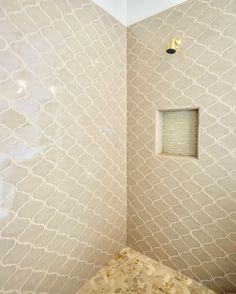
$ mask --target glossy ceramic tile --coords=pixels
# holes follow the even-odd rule
[[[95,294],[108,293],[106,294],[116,293],[125,294],[123,293],[146,294],[216,294],[216,293],[186,277],[181,275],[167,267],[158,263],[151,259],[129,248],[125,248],[90,280],[77,294]]]
[[[125,244],[126,238],[126,29],[89,0],[22,0],[0,0],[0,174],[1,178],[0,195],[0,293],[8,294],[23,293],[73,293]]]
[[[223,1],[211,0],[190,0],[181,5],[143,21],[128,28],[128,203],[128,245],[135,249],[208,286],[220,293],[236,292],[236,143],[236,84],[236,0],[227,0]],[[157,109],[181,109],[190,108],[200,108],[199,160],[176,157],[163,157],[155,155],[155,114]],[[180,38],[182,42],[180,49],[175,55],[166,55],[166,47],[173,37]]]

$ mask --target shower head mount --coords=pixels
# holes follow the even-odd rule
[[[169,44],[166,51],[168,54],[175,54],[181,43],[181,40],[177,38],[173,38]]]

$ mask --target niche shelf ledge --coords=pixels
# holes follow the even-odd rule
[[[199,119],[199,108],[192,108],[190,109],[174,109],[158,110],[156,113],[156,154],[164,156],[172,156],[179,157],[198,158]]]

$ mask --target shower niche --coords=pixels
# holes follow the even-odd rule
[[[156,151],[157,155],[176,156],[181,156],[194,158],[198,158],[199,117],[199,109],[190,109],[158,110],[156,113]]]

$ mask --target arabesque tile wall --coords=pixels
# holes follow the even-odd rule
[[[126,141],[126,29],[89,0],[0,0],[0,159],[1,179],[0,204],[0,293],[73,293],[117,251],[124,247],[126,239]],[[235,107],[236,87],[236,5],[235,0],[189,0],[184,4],[136,24],[128,29],[128,95],[128,188],[129,196],[128,223],[128,245],[201,282],[219,292],[236,291],[236,201]],[[200,149],[199,160],[165,157],[156,157],[155,152],[155,111],[158,109],[200,107]],[[165,47],[172,37],[182,38],[181,50],[174,56],[165,55]]]
[[[135,249],[212,288],[219,293],[236,292],[236,89],[236,0],[189,0],[183,4],[138,23],[128,28],[128,245]],[[200,137],[199,160],[186,158],[155,156],[155,112],[159,109],[188,108],[190,107],[200,107]],[[174,55],[167,55],[165,51],[167,45],[173,37],[182,39],[181,49]]]
[[[0,293],[73,293],[107,261],[118,251],[126,245],[126,142],[126,29],[90,0],[0,0],[0,171],[1,175],[0,198]]]

